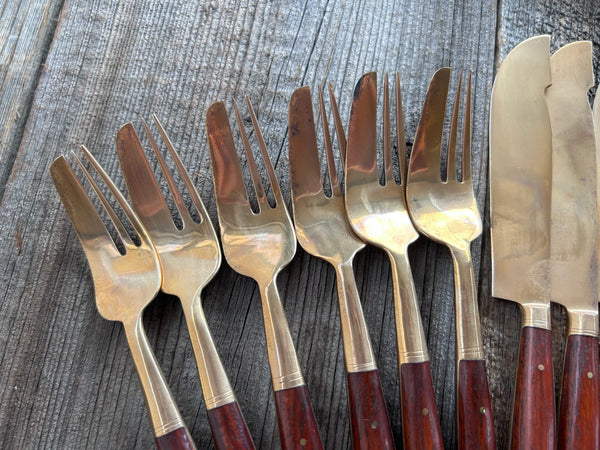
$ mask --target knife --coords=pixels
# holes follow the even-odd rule
[[[552,137],[551,256],[550,260],[551,288],[551,301],[559,303],[567,309],[569,321],[558,424],[558,448],[600,448],[600,386],[598,376],[598,279],[596,169],[596,147],[593,118],[587,94],[593,85],[592,46],[590,41],[581,41],[565,45],[550,58],[552,84],[546,91],[546,100],[551,123]]]
[[[549,273],[550,245],[551,167],[552,147],[550,121],[543,91],[551,82],[548,35],[531,38],[521,43],[508,54],[498,70],[492,92],[490,119],[490,194],[492,265],[492,296],[518,302],[522,311],[522,324],[512,421],[511,440],[512,448],[554,449],[555,443],[555,410],[551,345]]]

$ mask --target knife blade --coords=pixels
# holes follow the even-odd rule
[[[492,269],[492,296],[517,302],[523,314],[512,421],[511,442],[513,448],[555,448],[555,415],[551,347],[549,273],[550,245],[551,172],[551,127],[543,91],[551,82],[548,35],[531,38],[522,42],[507,55],[497,73],[492,92],[490,116],[490,194]]]
[[[590,41],[580,41],[563,46],[550,59],[552,84],[546,91],[546,100],[551,123],[552,137],[551,256],[550,260],[551,288],[551,300],[565,306],[569,318],[558,426],[558,448],[600,448],[600,386],[598,379],[598,256],[597,248],[596,147],[592,112],[587,94],[593,85],[592,46]]]

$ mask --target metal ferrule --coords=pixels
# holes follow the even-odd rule
[[[588,312],[568,311],[569,321],[569,326],[568,335],[581,335],[599,337],[598,313],[592,314]]]
[[[551,328],[551,318],[550,303],[545,304],[539,303],[531,304],[521,304],[521,308],[523,312],[522,319],[522,327],[532,327],[550,330]]]

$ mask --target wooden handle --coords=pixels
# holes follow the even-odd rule
[[[460,360],[458,370],[458,425],[459,449],[496,449],[494,429],[489,391],[486,373],[485,360]]]
[[[231,449],[255,449],[249,431],[237,402],[233,402],[223,406],[207,410],[209,422],[216,450]]]
[[[290,449],[323,449],[322,445],[313,411],[310,401],[306,385],[283,390],[275,391],[275,398],[281,442],[283,450]]]
[[[189,432],[184,426],[165,435],[156,438],[155,442],[158,450],[197,450],[189,433]]]
[[[404,449],[442,449],[443,445],[440,424],[434,394],[429,361],[424,362],[402,364],[400,369],[401,383],[401,397]]]
[[[600,448],[600,394],[598,342],[598,337],[578,335],[570,335],[567,341],[559,419],[558,448],[564,449],[575,448]]]
[[[394,449],[393,437],[383,394],[378,370],[364,372],[348,373],[349,402],[353,444],[354,450],[371,448],[384,449]]]
[[[520,348],[513,413],[511,440],[511,448],[516,449],[554,449],[556,442],[555,408],[551,346],[551,330],[532,327],[523,327],[521,334]]]

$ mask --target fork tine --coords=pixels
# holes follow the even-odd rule
[[[108,175],[94,157],[85,146],[81,146],[82,151],[104,182],[107,187],[124,212],[140,239],[144,244],[151,245],[149,236],[145,228],[125,198]],[[122,230],[121,238],[124,242],[128,241],[133,245],[128,235],[125,231],[121,222],[113,211],[112,219],[115,227],[119,228],[119,223]],[[103,204],[109,213],[112,209],[107,203],[105,198],[100,192],[96,183],[93,183],[94,188],[101,200],[104,198]],[[83,166],[82,167],[89,181],[91,178]]]
[[[322,86],[319,86],[320,113],[322,122],[324,141],[328,171],[331,188],[332,190],[339,189],[339,181],[335,164],[335,160],[333,154],[331,136],[328,123],[323,94]]]
[[[266,145],[252,106],[247,95],[245,99],[248,108],[258,143],[259,147],[268,176],[275,199],[278,206],[283,206],[285,203],[277,178],[268,153]]]
[[[180,176],[199,214],[202,221],[206,220],[208,216],[205,206],[197,190],[179,156],[156,114],[153,114],[152,117],[171,156],[176,165]]]
[[[463,131],[463,144],[462,167],[462,182],[471,180],[471,102],[471,88],[472,72],[469,72],[467,95],[465,107]]]
[[[400,185],[406,185],[407,168],[406,151],[406,145],[404,123],[401,93],[399,72],[395,72],[395,84],[396,116],[397,150],[398,154],[400,177]]]
[[[74,152],[71,152],[73,157],[99,199],[102,205],[116,229],[121,239],[126,246],[134,245],[118,216],[108,201],[91,175]],[[83,152],[86,156],[91,155],[85,146],[81,146]]]
[[[235,100],[233,102],[237,121],[243,143],[243,145],[253,184],[257,198],[259,204],[263,205],[266,201],[266,196],[263,184],[260,176],[257,167],[247,135],[239,109]]]
[[[440,168],[441,148],[446,105],[450,76],[450,68],[442,68],[437,71],[432,78],[426,96],[417,130],[409,164],[409,177],[417,176],[419,173],[436,174],[440,179]]]
[[[217,202],[243,204],[250,206],[238,156],[236,151],[230,124],[223,101],[211,104],[206,114],[206,120],[215,192]]]
[[[331,83],[328,83],[329,94],[332,112],[336,133],[336,135],[343,165],[345,166],[346,160],[346,151],[347,143],[345,134],[342,122],[337,103]]]
[[[346,174],[351,176],[360,174],[361,182],[370,182],[378,180],[377,161],[376,111],[377,99],[377,75],[374,71],[362,76],[355,87],[348,132],[348,140],[357,151],[347,152]]]
[[[147,223],[168,223],[173,221],[172,217],[141,143],[132,123],[127,123],[118,130],[116,137],[116,149],[118,158],[125,180],[132,204],[140,218]]]
[[[117,256],[119,253],[105,225],[81,183],[69,164],[63,156],[59,156],[52,163],[50,167],[50,172],[60,198],[76,232],[82,242],[92,239],[96,240],[98,247],[112,248],[113,252],[113,256]],[[88,248],[84,245],[84,249]]]
[[[314,118],[310,88],[306,86],[294,90],[290,101],[288,121],[289,133],[289,154],[290,176],[292,187],[292,196],[294,201],[306,195],[312,196],[323,192],[323,184],[321,174]]]
[[[384,85],[384,102],[383,125],[383,146],[384,168],[385,184],[392,183],[394,182],[392,163],[391,144],[391,131],[389,95],[389,87],[388,74],[385,72]]]
[[[457,177],[456,172],[456,146],[457,138],[458,120],[460,99],[462,79],[462,72],[460,73],[458,84],[453,110],[449,140],[448,149],[447,172],[447,181],[456,181]]]
[[[181,193],[178,188],[173,177],[168,168],[166,162],[161,154],[145,120],[141,119],[147,136],[149,140],[154,153],[160,165],[163,175],[166,180],[174,201],[184,225],[184,227],[191,218],[187,209]]]

